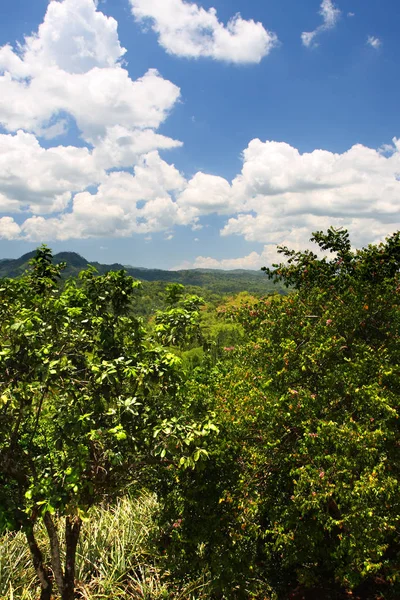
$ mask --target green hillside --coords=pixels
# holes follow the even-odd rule
[[[53,256],[53,263],[67,262],[67,267],[62,275],[66,278],[75,276],[90,264],[96,268],[101,275],[107,272],[124,269],[133,277],[142,281],[153,282],[157,281],[166,283],[175,282],[188,286],[194,286],[208,289],[220,294],[238,293],[245,290],[249,292],[262,295],[278,291],[283,292],[285,288],[272,285],[261,271],[253,271],[239,270],[231,271],[196,269],[173,271],[157,269],[150,269],[128,266],[117,263],[111,264],[105,264],[97,262],[90,262],[75,252],[61,252]],[[29,267],[29,262],[35,254],[34,250],[16,259],[0,259],[0,277],[8,277],[13,278],[21,276]]]

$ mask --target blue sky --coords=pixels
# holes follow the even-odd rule
[[[184,267],[257,268],[275,261],[277,243],[306,248],[311,232],[331,225],[348,227],[356,246],[379,241],[400,227],[400,131],[399,122],[400,4],[394,0],[305,0],[207,0],[196,2],[178,0],[61,0],[18,0],[0,5],[0,257],[16,257],[45,241],[55,250],[76,250],[90,260],[166,268]]]

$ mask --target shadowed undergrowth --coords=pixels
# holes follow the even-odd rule
[[[123,498],[112,507],[93,509],[83,529],[77,553],[77,593],[83,600],[118,599],[157,600],[173,598],[177,600],[199,600],[209,597],[207,590],[207,577],[202,578],[197,581],[174,583],[170,580],[167,573],[162,573],[158,563],[157,551],[152,541],[157,532],[154,517],[158,509],[158,504],[155,496],[145,493],[139,499]],[[1,540],[0,547],[0,600],[37,600],[39,592],[36,578],[23,532],[6,534]],[[44,529],[38,527],[38,537],[40,546],[48,552],[47,541]]]

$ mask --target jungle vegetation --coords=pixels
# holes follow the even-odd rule
[[[180,281],[154,283],[153,293],[123,269],[100,272],[90,265],[75,277],[63,278],[65,263],[55,263],[50,250],[42,245],[30,260],[30,267],[15,278],[5,277],[0,281],[0,598],[26,600],[58,598],[204,599],[375,598],[400,598],[400,447],[399,424],[400,372],[400,232],[380,243],[354,251],[347,231],[332,229],[312,234],[318,251],[295,252],[281,247],[282,263],[266,269],[263,278],[286,294],[246,290],[228,295],[215,288],[184,288]]]

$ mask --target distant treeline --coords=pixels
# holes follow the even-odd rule
[[[240,270],[232,271],[193,269],[174,271],[155,269],[148,269],[123,265],[118,263],[108,264],[87,261],[85,258],[74,252],[61,252],[53,256],[53,263],[66,262],[67,266],[63,273],[64,278],[77,276],[80,271],[91,265],[97,269],[100,275],[111,271],[126,270],[130,276],[145,282],[181,283],[186,286],[196,286],[220,294],[233,294],[245,291],[259,295],[266,295],[273,292],[285,293],[285,288],[281,286],[274,286],[261,271],[254,271]],[[29,262],[34,256],[36,252],[30,252],[17,259],[0,259],[0,277],[8,277],[13,278],[21,276],[29,267]]]

